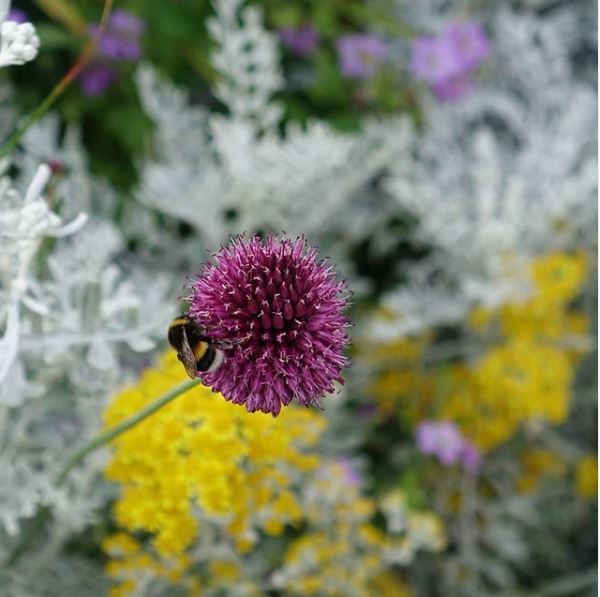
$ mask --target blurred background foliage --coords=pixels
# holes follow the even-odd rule
[[[590,83],[595,78],[595,46],[585,22],[594,9],[584,1],[468,2],[381,0],[253,0],[245,4],[261,8],[266,29],[275,35],[283,82],[272,84],[283,114],[272,137],[255,121],[248,140],[235,126],[247,125],[217,91],[224,76],[214,63],[219,47],[207,24],[216,11],[209,0],[117,1],[106,34],[113,37],[53,108],[57,137],[41,151],[56,155],[47,196],[51,204],[73,177],[93,198],[65,204],[68,212],[91,211],[102,224],[84,233],[89,244],[45,239],[35,259],[35,274],[61,291],[60,259],[67,271],[62,283],[76,297],[66,323],[77,319],[87,337],[102,336],[102,303],[118,296],[105,328],[151,357],[131,354],[109,344],[93,344],[85,358],[68,344],[55,347],[58,365],[29,367],[43,393],[69,398],[53,448],[60,454],[72,439],[94,435],[102,408],[109,423],[142,407],[157,391],[179,382],[184,374],[171,353],[152,366],[164,345],[164,318],[174,314],[183,276],[195,274],[206,251],[234,232],[275,232],[281,220],[299,233],[314,212],[309,238],[315,237],[353,286],[353,364],[343,396],[329,398],[324,412],[290,410],[287,421],[252,419],[248,435],[224,428],[223,421],[251,416],[224,401],[207,406],[204,427],[198,424],[193,393],[116,443],[111,461],[92,464],[73,509],[80,519],[69,521],[69,494],[57,498],[46,488],[35,490],[58,509],[49,545],[62,554],[52,582],[66,568],[89,564],[96,592],[102,584],[99,563],[113,582],[113,595],[175,595],[207,588],[209,595],[240,594],[432,596],[540,595],[592,596],[597,541],[590,529],[597,517],[596,236],[590,227],[593,149],[589,133]],[[7,74],[20,116],[34,109],[75,62],[94,31],[103,4],[90,0],[16,0],[11,8],[23,11],[38,29],[42,50],[36,60]],[[444,63],[454,23],[470,23],[471,52],[462,65]],[[309,446],[266,455],[256,437],[268,432],[278,446],[307,437],[301,426],[312,429]],[[52,135],[38,129],[22,145],[15,169],[32,174],[27,151]],[[210,462],[192,482],[201,498],[193,502],[169,472],[176,469],[184,477]],[[167,495],[166,506],[135,485],[150,478]],[[15,520],[29,519],[37,507],[9,495],[18,506]],[[72,281],[78,255],[92,278]],[[93,491],[102,472],[118,489]],[[28,330],[56,331],[35,314]],[[337,206],[318,194],[342,188]],[[171,130],[196,136],[193,142],[169,138]],[[30,589],[26,562],[20,572],[24,595]],[[70,132],[80,126],[85,159]],[[311,120],[332,127],[312,135]],[[80,387],[99,400],[80,401]],[[149,286],[164,275],[166,290]],[[280,158],[283,181],[271,170]],[[150,312],[161,324],[142,325]],[[360,570],[353,586],[347,570]],[[120,267],[128,284],[116,284]],[[266,201],[281,190],[280,203]],[[445,80],[443,70],[460,74]],[[357,179],[343,186],[356,168]]]
[[[365,115],[381,115],[399,111],[408,112],[418,119],[418,106],[415,96],[415,85],[400,61],[385,65],[372,78],[346,78],[340,70],[336,42],[343,36],[372,30],[397,39],[409,40],[415,33],[398,18],[391,18],[391,4],[386,0],[366,3],[360,0],[299,1],[269,0],[254,3],[263,9],[267,26],[273,31],[298,30],[309,22],[316,32],[315,41],[290,47],[283,45],[283,66],[287,86],[277,96],[285,107],[285,122],[303,122],[316,115],[342,130],[356,130]],[[65,123],[81,123],[93,171],[106,177],[126,191],[136,180],[136,161],[147,147],[152,131],[151,123],[142,110],[133,77],[136,61],[115,61],[110,66],[119,72],[115,82],[104,92],[91,95],[77,85],[71,86],[57,107]],[[209,58],[212,43],[204,22],[212,12],[210,0],[169,0],[157,3],[129,0],[116,3],[119,10],[127,10],[141,19],[144,28],[140,40],[144,59],[152,63],[165,77],[188,90],[193,101],[218,112],[222,107],[211,92],[217,78]],[[75,61],[90,38],[89,24],[98,21],[102,6],[100,2],[89,0],[24,0],[14,3],[13,8],[22,10],[34,21],[46,52],[25,69],[13,69],[11,76],[14,80],[18,103],[30,111],[38,104]]]

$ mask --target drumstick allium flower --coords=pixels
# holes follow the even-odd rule
[[[189,316],[207,330],[208,335],[225,347],[225,360],[216,371],[201,374],[203,382],[232,402],[245,405],[248,411],[262,411],[277,416],[283,406],[295,399],[303,405],[311,405],[324,394],[334,390],[336,381],[342,383],[341,370],[350,363],[342,353],[349,340],[346,331],[348,320],[341,312],[347,305],[346,284],[336,280],[333,266],[318,259],[317,250],[309,247],[304,239],[279,239],[272,236],[265,240],[239,237],[215,255],[215,263],[206,264],[200,276],[193,284]]]

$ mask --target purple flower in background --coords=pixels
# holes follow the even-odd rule
[[[79,79],[81,88],[86,95],[91,96],[95,96],[100,94],[110,87],[117,78],[117,74],[114,69],[108,65],[100,63],[93,63],[85,68],[81,73]]]
[[[215,255],[215,264],[207,264],[193,286],[189,316],[206,329],[208,335],[222,345],[225,355],[223,363],[213,372],[201,374],[204,382],[232,402],[245,405],[247,410],[269,412],[277,417],[282,406],[295,399],[303,405],[311,405],[325,393],[335,390],[334,382],[343,382],[340,371],[350,363],[342,353],[349,340],[346,333],[347,319],[341,313],[347,305],[347,298],[340,295],[346,288],[344,283],[336,281],[332,266],[318,259],[316,249],[308,247],[304,239],[291,240],[269,237],[265,242],[254,236],[248,241],[240,237]]]
[[[473,91],[474,87],[473,81],[467,76],[458,76],[432,84],[432,88],[436,96],[440,99],[448,101],[454,101],[459,100],[468,95]]]
[[[436,96],[442,100],[454,101],[466,96],[474,89],[471,76],[476,68],[488,57],[491,51],[491,46],[488,38],[481,24],[475,21],[465,21],[465,22],[449,24],[438,37],[417,37],[412,44],[409,68],[414,77],[424,80],[430,84]]]
[[[20,24],[22,24],[29,21],[27,14],[23,11],[19,9],[15,8],[11,9],[6,18],[6,21],[14,22]]]
[[[100,54],[109,59],[119,61],[132,61],[139,60],[142,56],[142,50],[139,39],[144,30],[144,25],[142,21],[132,14],[122,10],[117,10],[110,15],[106,28],[99,41],[98,49]],[[98,25],[94,24],[88,29],[91,36],[95,36],[98,30]]]
[[[359,472],[354,462],[349,458],[345,456],[341,456],[334,459],[333,463],[341,473],[344,481],[348,485],[354,487],[358,487],[362,484],[363,480],[362,476]]]
[[[139,39],[144,30],[144,24],[139,18],[124,10],[116,10],[110,16],[106,27],[98,43],[96,59],[82,71],[79,79],[81,88],[86,95],[92,96],[99,95],[111,86],[117,80],[117,70],[110,64],[116,62],[139,60],[142,56],[142,50]],[[98,24],[93,24],[88,29],[89,36],[95,36],[98,32]]]
[[[454,464],[459,461],[463,451],[463,437],[455,424],[449,421],[424,421],[418,426],[416,437],[418,446],[421,452],[428,455],[436,455],[442,463],[446,465]]]
[[[481,462],[482,456],[480,451],[474,446],[469,442],[465,440],[465,444],[462,457],[462,462],[465,469],[472,473],[476,472]]]
[[[436,84],[457,77],[461,71],[461,67],[459,59],[456,54],[454,45],[444,37],[419,37],[413,41],[409,67],[414,76],[424,80],[431,84]]]
[[[371,77],[376,73],[379,67],[388,55],[388,48],[384,41],[374,35],[364,34],[354,34],[341,37],[336,43],[342,73],[347,77],[363,79]]]
[[[488,38],[481,24],[475,20],[449,24],[442,35],[450,44],[454,45],[455,51],[460,63],[461,68],[461,72],[465,73],[476,69],[489,55],[491,51],[491,46]]]
[[[318,44],[320,36],[316,28],[309,24],[303,24],[299,29],[284,28],[279,31],[279,35],[283,45],[295,54],[302,56],[307,56],[311,54]]]
[[[461,433],[457,426],[452,421],[423,421],[418,427],[416,433],[416,440],[419,450],[424,454],[436,456],[444,465],[449,465],[460,463],[470,472],[475,472],[480,463],[481,454]]]
[[[363,478],[356,466],[353,460],[346,456],[340,456],[329,461],[318,469],[316,474],[318,478],[339,482],[349,487],[360,487],[363,482]]]

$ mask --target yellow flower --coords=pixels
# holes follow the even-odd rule
[[[596,455],[591,454],[582,458],[577,465],[575,475],[575,485],[576,493],[581,497],[585,499],[591,499],[598,495],[598,461]]]
[[[564,470],[564,465],[555,453],[541,448],[534,448],[523,453],[521,457],[522,474],[517,481],[517,488],[520,493],[530,493],[536,490],[541,481],[545,478],[559,476]]]
[[[571,396],[570,389],[574,373],[573,364],[564,350],[527,340],[518,338],[502,345],[491,348],[472,368],[456,367],[449,378],[453,388],[441,410],[441,417],[456,421],[467,437],[483,450],[488,450],[507,440],[518,428],[523,421],[538,418],[557,423],[564,421],[567,415]]]
[[[418,337],[399,340],[372,347],[364,354],[358,356],[371,364],[375,364],[380,371],[371,385],[370,392],[374,398],[379,411],[386,416],[399,414],[413,423],[426,417],[430,412],[434,398],[435,382],[430,373],[423,368],[422,361],[424,353],[431,341],[431,334],[425,334]]]
[[[413,597],[413,593],[408,585],[395,574],[391,572],[385,572],[374,578],[371,582],[372,595],[377,595],[377,597]]]
[[[552,252],[535,261],[532,267],[532,275],[536,288],[541,296],[553,302],[564,304],[574,299],[578,294],[587,275],[588,269],[587,258],[583,252],[568,254],[560,252]]]
[[[179,557],[196,539],[203,529],[193,511],[200,507],[205,524],[217,525],[241,551],[252,548],[257,536],[255,528],[274,534],[280,533],[285,525],[299,521],[302,511],[291,486],[291,478],[298,479],[302,473],[319,467],[319,458],[310,450],[318,441],[325,426],[324,418],[314,410],[288,406],[277,419],[263,413],[250,413],[226,401],[203,386],[196,386],[115,440],[112,458],[105,470],[105,477],[121,485],[121,493],[113,509],[118,525],[130,531],[151,533],[156,554],[165,561]],[[113,426],[183,380],[185,375],[174,353],[169,352],[156,367],[144,372],[137,384],[117,395],[104,413],[106,425]],[[104,546],[110,556],[113,573],[123,570],[123,561],[119,557],[131,555],[137,543],[122,533],[110,538]],[[133,565],[130,556],[126,566]]]

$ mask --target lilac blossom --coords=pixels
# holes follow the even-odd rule
[[[413,41],[409,66],[412,73],[415,77],[422,79],[433,85],[457,77],[461,72],[461,64],[459,58],[456,54],[454,44],[444,36],[439,37],[421,37],[417,38]]]
[[[308,247],[304,239],[289,240],[270,237],[264,242],[257,237],[246,240],[241,236],[215,254],[215,264],[206,264],[200,276],[193,284],[189,315],[224,349],[224,362],[213,372],[201,374],[203,382],[232,402],[245,405],[247,410],[269,412],[277,417],[282,406],[295,399],[303,405],[311,405],[323,395],[335,389],[335,382],[343,383],[340,371],[349,364],[342,352],[348,341],[346,330],[348,322],[341,312],[347,305],[344,282],[336,281],[332,265],[319,260],[316,249]]]
[[[29,21],[29,19],[27,15],[24,11],[19,9],[13,8],[8,14],[5,20],[16,23],[21,24],[25,23]]]
[[[475,472],[480,464],[481,454],[473,444],[463,436],[457,426],[452,421],[424,421],[419,424],[416,433],[416,440],[418,448],[423,454],[436,456],[443,465],[450,465],[460,463],[470,472]]]
[[[300,56],[309,56],[315,49],[319,42],[319,33],[315,27],[309,24],[305,24],[296,29],[290,28],[284,28],[279,31],[279,35],[282,42],[291,52]]]
[[[440,99],[448,101],[457,101],[469,95],[474,89],[474,84],[472,80],[469,76],[460,76],[444,80],[433,84],[432,88],[436,96]]]
[[[481,462],[482,456],[480,451],[473,445],[469,442],[465,440],[465,444],[462,457],[462,463],[466,470],[473,473],[477,471]]]
[[[483,27],[478,21],[463,21],[449,24],[443,33],[443,37],[447,39],[454,47],[460,63],[462,72],[467,72],[476,69],[489,55],[491,51],[491,45]]]
[[[117,62],[130,62],[138,60],[142,57],[142,48],[140,42],[140,37],[144,30],[144,24],[139,18],[124,10],[116,10],[110,15],[106,27],[98,42],[97,55],[95,59],[82,73],[80,77],[80,85],[84,93],[91,96],[98,95],[110,87],[117,80],[117,72],[112,63]],[[91,37],[98,34],[99,24],[94,24],[89,27],[88,32]]]
[[[333,460],[333,465],[341,474],[341,476],[345,484],[352,487],[360,487],[363,482],[363,478],[358,470],[354,461],[346,456],[339,456]]]
[[[142,21],[134,15],[123,10],[117,10],[110,15],[106,28],[99,41],[98,50],[99,54],[108,59],[118,61],[134,61],[139,60],[142,56],[142,49],[140,43],[140,37],[144,30],[144,25]],[[89,29],[90,36],[95,36],[98,31],[98,24],[92,24]]]
[[[488,38],[481,24],[475,21],[449,23],[439,36],[433,37],[425,36],[416,38],[412,44],[409,68],[413,76],[429,83],[438,98],[450,101],[455,101],[469,94],[473,89],[472,74],[489,55],[491,51],[491,46]]]
[[[375,35],[365,34],[352,34],[340,38],[336,43],[342,73],[347,77],[351,78],[364,79],[372,77],[377,71],[387,56],[388,52],[388,48],[386,43]]]
[[[101,94],[112,85],[117,78],[117,73],[111,66],[101,63],[92,63],[81,72],[79,82],[81,88],[86,95],[91,96],[95,96]]]

